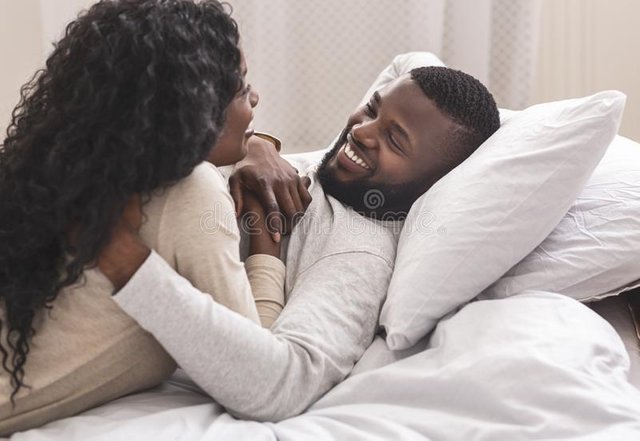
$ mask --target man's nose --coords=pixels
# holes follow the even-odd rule
[[[378,144],[376,135],[377,129],[375,123],[372,121],[364,121],[354,125],[351,130],[353,139],[359,147],[372,148],[377,148]]]

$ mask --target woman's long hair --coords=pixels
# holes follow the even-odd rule
[[[109,240],[111,227],[121,214],[130,195],[149,192],[186,177],[206,156],[216,141],[224,120],[225,110],[242,83],[237,26],[225,8],[214,0],[195,2],[187,0],[117,0],[99,2],[72,22],[42,69],[21,90],[21,100],[13,112],[6,138],[0,150],[0,307],[4,309],[0,329],[6,338],[0,342],[3,367],[11,376],[12,400],[24,384],[25,364],[34,332],[33,321],[38,311],[50,306],[61,289],[78,281],[84,268],[94,266],[99,251]],[[73,230],[73,245],[68,241]]]

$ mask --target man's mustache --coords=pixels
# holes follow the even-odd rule
[[[350,126],[346,126],[342,131],[338,139],[334,145],[332,149],[332,153],[335,154],[336,151],[343,145],[344,145],[347,139],[347,136],[350,132],[353,126],[352,125]]]

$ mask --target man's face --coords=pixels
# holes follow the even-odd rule
[[[404,75],[374,94],[366,105],[359,108],[349,117],[347,125],[333,149],[323,159],[318,172],[318,176],[325,192],[361,213],[381,219],[403,218],[414,201],[450,169],[446,143],[452,130],[456,127],[456,123],[442,113],[409,76]]]

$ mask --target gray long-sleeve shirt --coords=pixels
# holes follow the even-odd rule
[[[212,300],[211,296],[204,295],[171,269],[159,256],[153,253],[124,288],[113,299],[144,328],[152,333],[196,383],[233,414],[244,418],[275,421],[300,413],[346,376],[371,342],[376,331],[379,312],[387,291],[395,257],[398,224],[383,224],[361,216],[325,194],[315,179],[310,188],[313,200],[304,217],[293,231],[288,247],[286,286],[287,305],[270,332]]]

